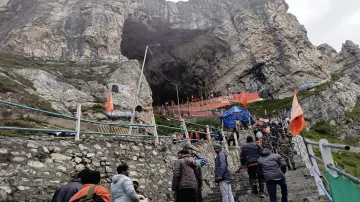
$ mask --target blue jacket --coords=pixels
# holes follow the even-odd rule
[[[208,163],[206,159],[202,156],[199,154],[196,156],[196,163],[200,166],[202,167],[203,166],[207,164]]]
[[[223,181],[227,181],[229,182],[231,181],[231,177],[229,168],[227,159],[227,155],[225,152],[221,151],[217,154],[215,161],[215,179],[219,178],[217,177],[222,177]]]

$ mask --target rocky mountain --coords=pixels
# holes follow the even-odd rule
[[[134,94],[146,45],[161,44],[149,48],[145,69],[146,82],[142,84],[141,101],[147,112],[151,112],[151,90],[155,104],[176,98],[175,84],[179,84],[181,99],[185,100],[192,95],[206,96],[214,92],[229,90],[234,91],[258,91],[263,98],[284,98],[292,95],[293,89],[310,82],[325,86],[324,91],[316,95],[307,97],[302,101],[305,109],[309,110],[312,118],[321,120],[343,115],[354,107],[359,93],[357,61],[358,47],[350,41],[345,43],[342,51],[338,53],[328,45],[315,46],[308,40],[306,30],[288,10],[288,6],[285,0],[195,0],[175,3],[162,0],[31,0],[1,0],[0,5],[0,48],[2,52],[13,53],[32,58],[40,58],[44,60],[42,69],[30,64],[25,69],[22,65],[10,71],[16,77],[33,84],[33,89],[27,89],[28,93],[36,95],[49,102],[55,110],[70,112],[76,102],[82,102],[91,105],[96,101],[103,100],[113,85],[118,85],[120,92],[116,93],[114,103],[123,109],[130,109]],[[4,69],[3,75],[10,70]]]

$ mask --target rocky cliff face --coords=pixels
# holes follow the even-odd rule
[[[288,96],[293,88],[307,82],[322,82],[330,79],[329,65],[322,57],[320,52],[307,39],[305,28],[297,22],[296,18],[287,12],[288,7],[284,0],[238,0],[223,1],[191,0],[187,2],[174,3],[161,0],[82,1],[78,0],[61,1],[57,0],[48,1],[36,0],[28,1],[11,0],[3,2],[0,17],[0,39],[2,51],[14,52],[34,57],[48,58],[58,60],[110,62],[122,63],[130,59],[142,59],[146,45],[160,43],[162,47],[152,47],[146,70],[146,75],[154,93],[157,102],[175,98],[175,89],[170,83],[180,83],[181,96],[199,95],[231,88],[231,91],[239,91],[245,88],[249,91],[259,91],[263,97],[274,98]],[[131,69],[136,69],[138,65],[134,65]]]
[[[0,13],[0,39],[2,51],[16,53],[32,57],[39,57],[54,61],[72,61],[76,63],[116,63],[120,68],[116,71],[108,66],[85,68],[83,64],[76,67],[78,78],[62,82],[62,87],[51,85],[44,89],[44,81],[40,81],[38,74],[54,80],[57,76],[55,72],[18,69],[13,71],[33,83],[35,93],[51,103],[60,102],[60,97],[69,97],[65,103],[55,104],[53,109],[67,111],[78,101],[90,103],[106,96],[106,91],[112,83],[117,83],[121,91],[116,96],[115,104],[129,110],[139,73],[139,63],[134,60],[142,61],[146,45],[161,43],[161,46],[150,46],[145,68],[145,75],[152,89],[155,104],[171,99],[175,100],[176,92],[173,83],[179,84],[181,99],[185,100],[192,95],[208,95],[212,92],[229,90],[234,91],[259,91],[262,98],[283,98],[291,95],[294,88],[306,83],[313,82],[329,84],[329,88],[317,95],[308,97],[304,101],[304,108],[310,111],[310,116],[317,120],[326,119],[342,115],[353,108],[358,95],[358,79],[357,74],[358,48],[350,41],[346,42],[342,51],[338,53],[327,44],[316,47],[311,44],[307,37],[305,28],[299,24],[295,16],[288,13],[288,6],[284,0],[213,0],[194,0],[176,3],[160,0],[82,1],[78,0],[52,1],[35,0],[29,1],[10,0],[2,1]],[[150,90],[145,82],[142,92],[142,104],[149,109],[151,108]],[[102,75],[99,79],[82,80],[83,71]],[[335,73],[339,75],[335,82],[330,79]],[[335,108],[323,103],[337,104],[340,108]],[[54,95],[54,91],[61,91],[61,95]],[[72,86],[81,86],[67,91]],[[105,80],[104,85],[98,84]]]

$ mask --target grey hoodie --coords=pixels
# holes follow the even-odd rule
[[[135,191],[132,180],[128,177],[122,174],[118,174],[113,176],[111,186],[111,201],[114,202],[139,202],[140,198]]]
[[[276,180],[281,179],[285,177],[284,173],[286,172],[286,165],[284,160],[280,155],[271,153],[270,149],[266,148],[262,151],[260,158],[258,160],[258,165],[260,173],[264,176],[266,182],[272,180]]]
[[[177,160],[174,165],[173,172],[172,189],[173,191],[177,191],[183,189],[199,189],[201,186],[202,177],[201,174],[201,170],[200,166],[196,163],[195,159],[190,155],[183,155],[181,159]]]

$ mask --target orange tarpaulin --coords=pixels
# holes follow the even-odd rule
[[[107,101],[105,105],[106,110],[110,112],[111,114],[114,110],[113,103],[112,95],[111,91],[108,97]]]
[[[298,102],[296,93],[296,89],[294,92],[293,104],[292,105],[290,123],[290,131],[293,136],[297,136],[305,127],[306,129],[306,123],[304,119],[303,114],[304,114],[302,109]]]

